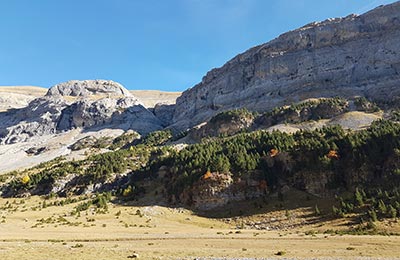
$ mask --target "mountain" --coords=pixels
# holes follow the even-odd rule
[[[32,137],[58,133],[76,128],[88,128],[96,126],[105,125],[111,128],[132,129],[136,130],[141,133],[146,133],[157,130],[162,129],[162,122],[155,117],[143,104],[121,85],[113,81],[97,80],[86,80],[84,81],[70,81],[56,85],[49,89],[45,96],[37,98],[31,101],[28,106],[20,109],[6,111],[0,114],[1,120],[0,126],[2,130],[0,134],[0,142],[4,144],[26,141]]]
[[[109,130],[125,131],[133,130],[143,135],[167,127],[176,133],[206,122],[222,112],[234,109],[245,108],[252,112],[267,112],[279,107],[280,114],[267,114],[233,125],[230,120],[212,120],[207,124],[192,130],[187,141],[198,141],[204,137],[228,133],[233,134],[244,130],[267,129],[279,129],[283,131],[292,132],[298,129],[313,129],[328,125],[339,124],[346,128],[355,129],[369,125],[375,119],[382,118],[385,114],[373,115],[353,111],[361,111],[355,104],[355,97],[362,96],[382,104],[396,104],[400,93],[398,86],[400,66],[400,2],[380,7],[359,16],[355,15],[308,24],[296,30],[286,33],[267,43],[254,47],[230,60],[221,68],[212,70],[203,78],[202,82],[180,94],[154,91],[129,91],[120,84],[109,80],[73,80],[55,85],[48,90],[36,87],[1,87],[0,92],[0,141],[1,145],[26,143],[23,150],[28,150],[35,146],[35,140],[43,136],[42,144],[46,151],[51,150],[46,143],[54,137],[63,138],[69,134],[75,137],[69,142],[75,142],[87,132],[98,132],[102,129],[109,129],[99,137],[110,135]],[[298,104],[310,98],[328,98],[337,96],[345,98],[339,107],[329,101],[309,106],[297,105],[302,108],[284,109],[285,105]],[[327,120],[311,124],[304,121],[325,119]],[[12,149],[23,149],[17,145]],[[64,143],[63,148],[72,143]],[[52,159],[56,155],[43,158]],[[339,113],[330,113],[338,109]],[[1,149],[7,151],[8,147]]]
[[[134,130],[141,134],[146,134],[153,131],[162,129],[165,125],[165,117],[164,112],[169,110],[174,101],[174,97],[180,93],[169,93],[158,91],[129,91],[117,82],[104,80],[90,80],[80,81],[74,80],[55,85],[49,89],[37,87],[0,87],[0,159],[3,163],[0,167],[0,172],[9,171],[38,164],[55,158],[62,155],[69,155],[74,156],[69,147],[80,140],[86,138],[114,138],[127,130]],[[139,99],[135,97],[135,93],[142,97],[146,104],[142,103]]]
[[[199,84],[187,90],[177,99],[175,111],[173,118],[173,127],[182,130],[206,121],[219,112],[244,107],[253,111],[264,112],[276,107],[301,101],[308,98],[321,97],[333,97],[337,96],[346,97],[363,96],[379,102],[397,102],[400,94],[399,82],[400,78],[400,1],[396,3],[379,7],[362,15],[350,15],[344,18],[331,19],[321,22],[310,23],[296,30],[285,33],[270,42],[254,47],[235,57],[220,68],[209,71]]]
[[[363,257],[393,259],[398,256],[400,241],[400,121],[399,85],[400,57],[400,1],[371,11],[361,16],[354,15],[307,25],[240,54],[222,67],[210,71],[199,84],[181,94],[146,90],[130,91],[117,82],[109,80],[73,80],[57,84],[48,89],[36,87],[0,87],[0,227],[5,259],[33,258],[42,259],[55,255],[62,259],[91,259],[95,256],[109,254],[107,259],[167,257],[204,259],[237,257],[298,258],[322,258],[333,255],[339,258]],[[184,240],[188,246],[192,251],[181,250]],[[278,247],[273,243],[264,243],[280,240]]]
[[[252,48],[229,61],[221,68],[210,70],[200,83],[182,93],[173,93],[154,91],[129,91],[117,82],[106,80],[73,80],[55,85],[48,90],[35,87],[0,87],[0,156],[5,162],[13,152],[21,163],[5,164],[1,170],[9,170],[48,160],[70,153],[68,146],[91,133],[99,138],[112,137],[128,130],[133,130],[143,135],[166,128],[178,133],[205,122],[224,111],[241,108],[245,108],[252,112],[270,112],[274,107],[284,114],[258,116],[253,123],[247,120],[234,126],[229,121],[220,126],[218,119],[191,131],[187,138],[179,142],[193,142],[207,136],[259,129],[279,129],[290,133],[300,129],[313,129],[328,125],[339,124],[346,128],[356,129],[368,126],[373,120],[385,117],[384,113],[373,115],[364,113],[366,109],[358,109],[355,105],[359,96],[375,101],[382,105],[396,106],[400,91],[398,87],[400,67],[400,2],[380,7],[359,16],[355,15],[308,24],[296,30],[288,32],[269,42]],[[300,103],[311,98],[326,98],[338,96],[348,100],[340,113],[329,115],[320,111],[321,106],[298,109],[285,110],[284,106]],[[39,139],[43,152],[27,159],[30,154],[20,153],[36,146]],[[303,122],[318,119],[330,119],[315,123]],[[336,108],[328,104],[322,111]],[[59,145],[48,145],[51,139],[54,144],[58,141]],[[320,112],[325,116],[319,117]]]
[[[17,99],[0,94],[0,98],[11,104],[7,106],[19,109],[0,113],[1,122],[0,142],[4,144],[25,141],[32,136],[58,133],[79,127],[84,128],[105,125],[126,130],[132,129],[144,134],[167,127],[178,132],[207,121],[220,112],[246,107],[250,111],[265,112],[277,107],[297,103],[310,98],[326,98],[339,96],[345,98],[365,97],[382,104],[395,104],[400,94],[398,83],[400,79],[400,2],[380,7],[359,16],[351,15],[346,17],[311,23],[293,31],[288,32],[269,42],[252,48],[229,61],[220,68],[211,70],[203,77],[202,82],[180,94],[150,91],[138,91],[130,92],[116,82],[101,80],[70,81],[56,85],[49,89],[46,95],[33,100],[34,95],[24,94]],[[29,105],[23,108],[28,101]]]
[[[237,229],[270,230],[302,229],[308,225],[318,225],[323,233],[378,234],[399,234],[394,224],[400,212],[400,137],[399,76],[400,2],[360,15],[314,23],[285,34],[270,42],[253,48],[231,60],[221,68],[210,71],[200,84],[186,91],[174,102],[179,93],[165,93],[154,91],[129,91],[119,83],[109,80],[72,80],[58,84],[47,90],[29,87],[5,88],[0,94],[8,104],[0,114],[0,197],[7,198],[42,196],[43,200],[39,207],[21,207],[22,212],[73,204],[61,219],[86,217],[90,214],[109,214],[107,204],[122,205],[128,209],[133,205],[151,207],[158,205],[190,209],[196,214],[214,217],[215,221],[225,221]],[[15,210],[8,201],[2,208],[9,214]],[[272,212],[281,215],[280,220],[264,216]],[[48,222],[54,223],[47,216],[34,223]],[[121,211],[108,216],[118,219]],[[307,213],[298,218],[298,212],[305,209]],[[128,215],[142,217],[141,211]],[[78,226],[87,226],[82,222],[76,222]],[[45,215],[54,211],[42,210]]]
[[[48,89],[42,87],[32,86],[0,86],[0,112],[3,111],[14,108],[20,108],[25,107],[34,99],[46,95]],[[181,95],[181,92],[171,92],[155,90],[130,90],[129,92],[139,99],[143,104],[147,108],[154,108],[158,104],[175,104],[177,97]]]

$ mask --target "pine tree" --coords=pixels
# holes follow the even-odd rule
[[[316,215],[321,215],[321,213],[319,209],[317,204],[316,203],[314,210]]]
[[[379,213],[383,215],[385,215],[387,211],[387,208],[384,202],[382,201],[384,200],[379,200],[378,209],[379,209]]]
[[[335,206],[332,206],[332,211],[335,216],[338,216],[339,214],[338,215],[339,211]]]
[[[400,213],[400,202],[398,201],[396,201],[395,203],[395,207]]]
[[[367,196],[364,190],[365,189],[361,189],[361,191],[360,191],[363,198],[366,198]]]
[[[357,187],[355,193],[354,197],[355,195],[355,200],[356,206],[363,206],[364,204],[362,193],[360,192],[358,188]]]
[[[392,218],[396,218],[397,215],[397,211],[391,204],[388,209],[388,216]]]
[[[376,220],[377,222],[377,217],[376,213],[374,209],[372,209],[372,210],[368,212],[370,217],[371,217],[371,221],[375,222]]]

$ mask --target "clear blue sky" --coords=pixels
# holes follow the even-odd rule
[[[396,2],[392,0],[189,0],[0,0],[0,85],[32,85],[49,87],[57,83],[73,79],[111,79],[119,82],[129,89],[156,89],[172,91],[180,91],[192,86],[201,81],[202,76],[212,68],[221,66],[230,59],[251,47],[268,41],[287,31],[291,30],[313,21],[325,20],[326,18],[346,16],[351,13],[362,13],[379,5]]]

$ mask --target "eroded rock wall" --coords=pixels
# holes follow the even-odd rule
[[[314,97],[324,97],[341,96],[345,97],[364,96],[380,101],[394,100],[400,96],[400,1],[393,4],[377,8],[360,16],[351,15],[344,18],[330,19],[317,23],[312,23],[293,31],[288,32],[269,42],[252,48],[229,61],[223,67],[211,70],[202,80],[199,84],[184,92],[177,100],[173,121],[174,127],[184,129],[205,121],[221,111],[242,107],[261,112],[270,110],[275,107]]]

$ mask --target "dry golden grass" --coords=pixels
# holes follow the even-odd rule
[[[48,89],[40,87],[32,86],[0,86],[0,93],[10,93],[21,94],[26,95],[37,96],[37,97],[45,95]]]
[[[182,93],[183,92],[172,92],[153,90],[131,90],[130,92],[141,101],[142,101],[146,108],[147,107],[153,107],[158,103],[175,104],[176,100]]]
[[[27,86],[16,86],[12,87],[6,86],[0,86],[0,112],[15,108],[21,108],[27,106],[29,102],[36,98],[43,96],[46,93],[47,89],[39,87]]]
[[[376,257],[394,259],[400,251],[400,236],[345,236],[321,234],[305,235],[304,231],[317,228],[318,224],[295,229],[272,231],[249,229],[236,229],[236,222],[228,223],[216,218],[201,217],[186,209],[157,206],[130,206],[109,204],[109,213],[99,214],[91,210],[85,211],[78,217],[69,214],[78,203],[61,206],[37,207],[44,202],[39,196],[23,199],[0,199],[1,214],[0,225],[0,259],[125,259],[136,253],[143,259],[192,259],[196,257],[242,257],[275,258],[278,251],[286,252],[284,256],[291,259],[319,258],[352,259],[356,256]],[[262,217],[267,218],[270,213],[276,217],[283,213],[279,210],[269,213],[263,213],[259,208],[253,222]],[[305,208],[290,213],[297,214],[304,213],[309,215],[310,209]],[[324,223],[329,226],[342,224],[341,223]],[[4,208],[8,200],[11,208]],[[50,221],[37,221],[51,217]],[[57,199],[46,200],[48,204]],[[242,208],[251,211],[251,206]],[[56,219],[65,218],[68,222]]]

